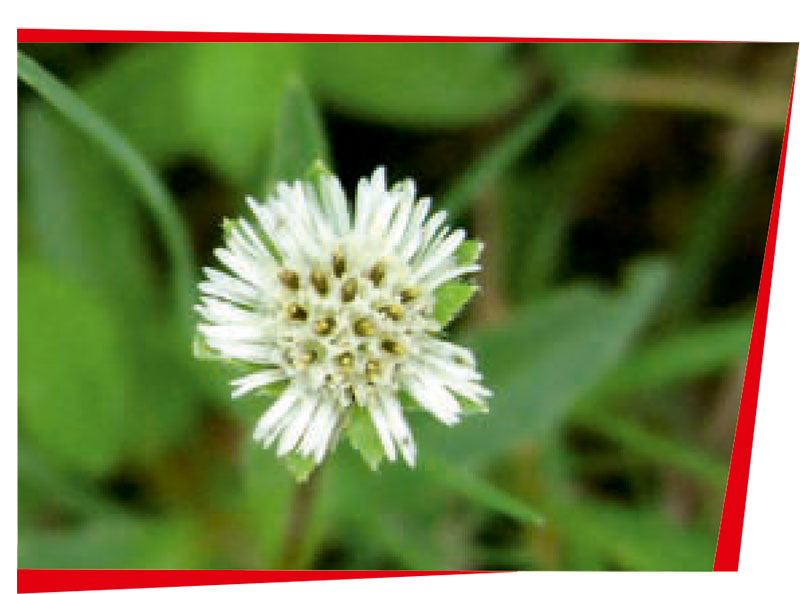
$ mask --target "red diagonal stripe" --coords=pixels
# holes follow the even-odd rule
[[[481,572],[451,571],[283,571],[261,570],[70,570],[18,569],[18,593],[31,593],[143,588],[259,583],[400,577],[468,574]]]
[[[793,95],[797,63],[793,80],[778,172],[759,289],[739,411],[733,446],[729,473],[714,564],[714,571],[738,571],[739,560],[755,420],[771,283],[779,214],[783,183]]]
[[[46,29],[17,29],[17,43],[48,42],[74,43],[101,42],[296,42],[330,42],[343,41],[366,42],[534,42],[609,42],[654,43],[724,43],[717,40],[665,40],[580,38],[484,36],[431,35],[344,34],[334,33],[279,33],[231,32],[149,31],[114,30]]]

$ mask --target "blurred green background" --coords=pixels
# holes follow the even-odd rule
[[[19,465],[19,566],[53,568],[275,568],[286,564],[286,548],[301,543],[295,567],[326,569],[451,569],[710,570],[713,559],[797,47],[793,44],[242,44],[22,44],[19,49],[39,61],[122,133],[163,178],[187,227],[198,272],[222,237],[221,218],[244,213],[244,194],[265,195],[268,180],[303,171],[325,137],[329,162],[348,189],[377,165],[386,164],[390,181],[409,177],[459,224],[486,242],[481,292],[449,334],[476,350],[488,384],[495,392],[489,415],[469,417],[450,430],[418,414],[410,419],[421,448],[419,469],[387,465],[372,474],[345,442],[321,471],[305,534],[288,534],[294,480],[274,456],[250,443],[250,431],[266,400],[230,402],[226,371],[192,359],[189,335],[171,287],[173,272],[156,221],[137,188],[105,151],[26,86],[19,83]]]

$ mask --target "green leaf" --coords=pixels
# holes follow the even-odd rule
[[[314,459],[310,457],[303,456],[295,452],[291,452],[285,456],[284,461],[288,469],[298,483],[302,483],[306,482],[314,469],[316,465]]]
[[[102,515],[75,527],[66,527],[56,531],[34,530],[21,531],[19,538],[19,568],[61,569],[173,569],[177,567],[188,569],[198,569],[206,567],[211,561],[203,549],[202,534],[190,520],[174,516],[168,519],[143,519],[118,515],[110,516]]]
[[[128,46],[122,51],[112,55],[109,60],[87,77],[77,83],[76,90],[81,97],[127,136],[132,144],[140,150],[150,161],[162,163],[181,153],[186,153],[193,144],[193,129],[186,106],[187,69],[196,44],[138,44]]]
[[[586,400],[586,404],[595,407],[601,403],[605,406],[626,396],[666,387],[720,370],[746,359],[751,334],[753,319],[752,312],[741,316],[695,326],[681,330],[645,345],[607,376],[592,392],[592,397]]]
[[[110,311],[98,296],[78,285],[74,285],[42,266],[26,262],[19,262],[19,406],[21,430],[37,443],[50,458],[71,469],[93,475],[103,474],[111,469],[121,455],[122,435],[126,423],[127,371],[119,330]]]
[[[372,470],[377,470],[385,455],[384,449],[376,430],[367,411],[361,407],[355,407],[352,412],[346,432],[351,444],[361,455],[363,459]]]
[[[628,63],[632,50],[631,44],[606,42],[591,43],[581,42],[540,43],[536,48],[545,64],[562,83],[572,83],[579,82],[592,72],[599,70],[608,70]]]
[[[130,143],[76,95],[29,60],[20,55],[20,75],[68,118],[70,126],[59,116],[37,104],[24,111],[21,120],[21,141],[23,185],[22,206],[31,219],[32,251],[38,251],[50,266],[102,298],[108,315],[117,321],[127,372],[114,380],[138,396],[129,398],[126,413],[138,421],[126,424],[120,434],[128,455],[141,462],[161,453],[166,445],[181,440],[200,413],[195,401],[199,375],[193,374],[185,343],[188,333],[194,271],[185,231],[157,177]],[[175,317],[185,325],[179,326],[165,316],[150,285],[155,281],[146,261],[151,257],[144,245],[145,232],[135,200],[142,199],[162,228],[164,240],[172,256]],[[85,159],[85,154],[98,154],[100,159]],[[107,166],[116,162],[119,172]]]
[[[328,150],[320,117],[312,99],[304,85],[296,78],[286,84],[281,98],[275,133],[270,172],[270,179],[266,191],[271,192],[274,184],[279,181],[291,182],[305,177],[313,163],[329,162]]]
[[[474,239],[463,241],[456,251],[455,254],[456,261],[459,266],[464,266],[474,264],[479,259],[484,247],[483,242]]]
[[[90,77],[80,82],[77,88],[79,95],[114,124],[150,160],[162,165],[175,158],[191,155],[207,159],[222,173],[239,184],[253,181],[268,153],[282,86],[288,75],[297,69],[296,48],[293,44],[265,43],[212,43],[182,44],[132,44],[114,55]]]
[[[187,124],[199,151],[217,165],[231,178],[240,182],[247,181],[259,172],[259,166],[269,150],[269,141],[275,128],[278,107],[283,99],[284,82],[290,74],[296,70],[296,46],[292,44],[264,43],[210,43],[191,45],[186,72],[185,104]]]
[[[306,71],[313,88],[325,100],[337,108],[354,116],[396,125],[447,128],[466,126],[506,112],[521,96],[525,88],[523,74],[515,66],[505,47],[488,44],[447,43],[373,43],[361,44],[339,43],[305,45]]]
[[[441,323],[443,327],[450,323],[461,311],[478,290],[477,285],[462,281],[453,280],[440,285],[435,292],[435,297],[436,301],[435,306],[434,316],[437,321]]]
[[[484,374],[486,384],[493,389],[494,396],[489,402],[490,414],[470,417],[458,426],[448,429],[426,419],[415,431],[422,451],[431,451],[448,459],[477,464],[484,463],[522,441],[542,442],[550,436],[579,397],[590,389],[620,358],[652,313],[666,282],[667,269],[663,261],[641,261],[628,272],[624,289],[616,294],[608,294],[590,286],[578,286],[554,293],[515,315],[508,324],[475,332],[465,341],[476,353],[479,368]]]
[[[36,253],[48,264],[81,284],[104,294],[117,308],[125,309],[129,319],[136,317],[135,310],[149,309],[152,313],[154,295],[151,289],[142,222],[131,186],[124,177],[107,166],[100,150],[59,115],[44,106],[35,105],[20,112],[20,215],[27,224],[29,233],[20,247]],[[98,159],[85,159],[85,154],[100,154]]]
[[[152,216],[161,235],[172,266],[173,296],[178,317],[186,322],[191,308],[190,300],[193,289],[194,265],[187,232],[168,191],[149,164],[127,139],[76,94],[30,58],[18,51],[18,76],[83,133],[93,140],[138,190],[135,197],[141,200]]]

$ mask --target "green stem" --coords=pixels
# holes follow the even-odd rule
[[[317,467],[311,474],[307,480],[296,485],[292,497],[290,513],[278,564],[278,569],[299,569],[306,544],[314,502],[316,498],[318,481],[321,467]]]
[[[781,88],[767,88],[701,75],[691,72],[657,73],[625,69],[610,71],[599,71],[585,78],[576,89],[581,98],[594,102],[606,102],[620,104],[645,106],[720,115],[742,124],[783,133],[788,105],[786,90]]]
[[[484,152],[448,189],[442,197],[441,203],[451,217],[455,218],[464,213],[473,198],[489,184],[502,175],[547,128],[570,101],[570,92],[562,92],[542,103],[538,104],[517,124]]]
[[[75,126],[100,145],[128,178],[141,192],[140,196],[147,210],[152,214],[166,247],[171,266],[174,297],[179,319],[188,327],[192,303],[194,271],[193,257],[189,245],[189,236],[178,211],[168,190],[144,158],[123,135],[97,113],[73,91],[67,87],[30,57],[18,51],[18,77],[23,81]]]

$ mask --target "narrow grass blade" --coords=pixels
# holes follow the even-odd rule
[[[559,94],[545,102],[537,105],[523,120],[509,131],[475,161],[451,186],[442,196],[442,204],[452,217],[457,217],[463,214],[472,199],[484,188],[514,163],[539,135],[543,133],[568,102],[568,95]]]
[[[27,84],[46,101],[98,144],[141,192],[142,201],[153,217],[165,244],[172,268],[175,303],[180,318],[188,325],[191,309],[194,264],[187,231],[168,191],[155,172],[136,149],[112,126],[72,91],[31,58],[18,51],[18,77]]]
[[[456,491],[472,501],[495,511],[524,523],[536,526],[541,526],[545,520],[543,515],[531,509],[529,505],[490,483],[476,474],[462,469],[451,463],[428,456],[420,464],[420,469],[432,479]]]
[[[653,432],[632,421],[608,414],[596,412],[579,414],[577,420],[586,427],[601,434],[622,446],[624,450],[642,456],[655,462],[684,472],[716,488],[724,488],[727,477],[727,468],[725,464],[698,449]]]

